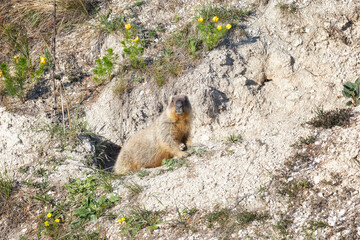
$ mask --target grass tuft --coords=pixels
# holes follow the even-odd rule
[[[10,177],[8,172],[6,170],[2,173],[0,173],[0,202],[1,202],[9,198],[14,189],[13,182],[12,178]]]
[[[328,111],[324,111],[323,109],[318,107],[315,111],[316,115],[316,116],[306,123],[315,127],[320,128],[318,127],[327,129],[331,128],[335,126],[343,126],[349,123],[350,119],[352,115],[352,111],[350,108],[342,109],[337,109]]]
[[[151,231],[157,229],[159,224],[161,223],[160,218],[163,212],[159,211],[153,211],[147,210],[144,208],[135,207],[137,208],[135,208],[131,210],[129,215],[125,217],[125,222],[127,224],[123,227],[121,229],[124,234],[125,235],[129,236],[133,239],[141,229],[147,229]]]

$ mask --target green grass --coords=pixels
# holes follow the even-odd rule
[[[308,146],[314,143],[316,139],[316,137],[314,136],[310,136],[306,137],[299,137],[299,138],[295,143],[290,146],[292,147],[297,147]]]
[[[180,210],[177,206],[176,209],[178,215],[177,224],[181,224],[183,227],[187,228],[189,224],[190,223],[188,223],[191,218],[198,210],[195,208],[190,208],[192,209],[186,208],[184,208],[184,209],[180,211]]]
[[[158,228],[158,225],[162,223],[160,219],[163,213],[160,211],[151,211],[144,208],[136,207],[131,210],[129,214],[125,216],[125,226],[122,227],[121,230],[125,236],[129,236],[131,238],[135,238],[137,234],[140,230],[145,229],[152,231]]]
[[[278,230],[281,234],[285,236],[288,235],[288,227],[294,222],[291,220],[285,219],[281,219],[281,220],[277,222],[274,226],[274,228]]]
[[[125,187],[129,190],[131,198],[132,197],[139,195],[143,190],[143,187],[138,184],[134,182],[126,182],[128,183],[124,183],[124,187]]]
[[[217,16],[220,20],[221,21],[225,21],[230,23],[233,25],[237,24],[241,21],[245,20],[251,13],[250,9],[231,8],[220,6],[215,6],[211,4],[204,4],[197,10],[197,14],[196,18],[203,17],[205,22],[206,21],[210,21],[214,16]]]
[[[0,203],[5,200],[9,198],[12,193],[14,189],[13,181],[6,169],[4,172],[0,173]]]
[[[162,165],[167,167],[166,171],[171,171],[179,168],[185,165],[187,161],[187,159],[181,159],[172,158],[168,159],[163,159],[162,161]]]
[[[123,30],[125,23],[125,17],[126,16],[122,15],[115,16],[111,14],[109,16],[99,13],[98,19],[99,23],[98,25],[95,25],[95,27],[102,31],[110,33],[115,33],[115,32]]]
[[[111,190],[105,185],[109,184],[103,181],[102,177],[98,178],[94,176],[90,176],[83,180],[77,179],[70,179],[69,182],[62,191],[61,198],[56,200],[51,197],[43,191],[36,195],[35,195],[34,199],[39,201],[44,205],[48,206],[48,210],[44,213],[40,214],[38,218],[38,236],[48,236],[54,239],[67,239],[72,236],[79,236],[78,240],[85,236],[100,236],[102,231],[90,233],[84,230],[84,226],[96,223],[100,217],[106,217],[112,219],[116,217],[109,211],[120,199],[118,196],[106,194]],[[50,211],[51,216],[47,215]]]
[[[140,178],[143,178],[150,175],[150,172],[145,170],[138,170],[136,175]]]
[[[227,208],[223,208],[210,213],[205,216],[208,228],[212,228],[216,227],[226,233],[231,233],[250,224],[255,221],[264,221],[270,218],[269,214],[265,212],[249,211],[242,209],[232,210]]]

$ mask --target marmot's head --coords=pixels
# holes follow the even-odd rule
[[[176,95],[171,97],[169,102],[168,109],[173,110],[171,111],[175,113],[179,116],[184,115],[182,114],[189,115],[190,115],[191,111],[191,105],[187,96],[185,95]]]

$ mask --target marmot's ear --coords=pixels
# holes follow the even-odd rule
[[[173,97],[175,96],[170,96],[168,104],[171,104],[173,100]]]

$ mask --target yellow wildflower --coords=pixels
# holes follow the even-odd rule
[[[233,26],[231,24],[227,24],[226,27],[227,31],[228,30]]]
[[[14,60],[18,60],[20,58],[18,56],[14,56],[13,58]]]
[[[52,214],[49,212],[47,215],[48,218],[51,218]]]
[[[1,70],[0,73],[0,79],[3,75],[3,72]]]
[[[118,221],[120,223],[125,222],[125,218],[123,217],[121,218],[119,218]]]
[[[45,63],[46,65],[46,58],[42,56],[40,58],[40,63],[44,65]]]
[[[217,28],[219,31],[222,30],[222,26],[220,24]]]
[[[44,224],[47,228],[49,225],[48,221],[45,221]]]
[[[130,24],[125,24],[125,29],[128,30],[132,27],[131,26]]]
[[[139,41],[139,37],[137,36],[136,38],[131,41],[135,42],[138,42]]]
[[[204,19],[201,17],[197,20],[200,22],[203,22]]]
[[[60,222],[60,218],[59,220],[58,218],[54,220],[55,222],[59,223]]]
[[[216,22],[220,19],[216,16],[215,17],[214,16],[212,20],[214,21],[212,22]]]

